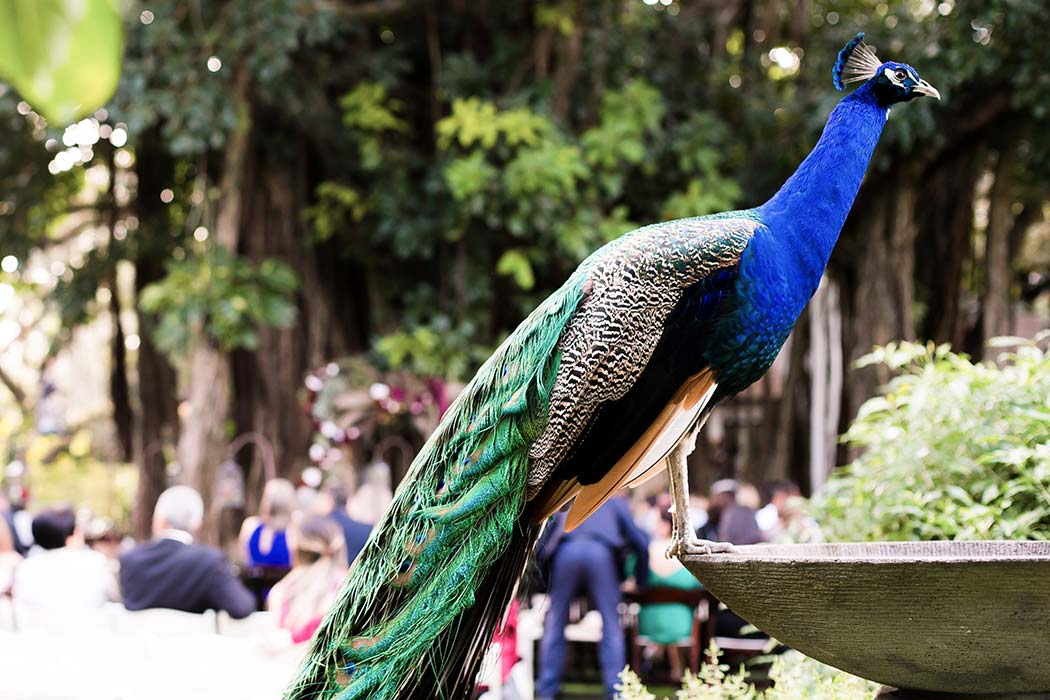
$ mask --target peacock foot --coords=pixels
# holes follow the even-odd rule
[[[667,550],[667,557],[679,557],[693,555],[706,555],[726,553],[732,553],[736,551],[734,546],[727,542],[716,542],[698,538],[694,536],[676,538]]]

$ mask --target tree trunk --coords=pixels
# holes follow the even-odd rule
[[[551,114],[558,122],[569,123],[571,119],[572,96],[576,83],[579,70],[583,40],[585,9],[581,8],[574,19],[574,28],[572,34],[559,36],[557,47],[557,63],[553,78],[553,92],[551,100]]]
[[[834,467],[842,396],[842,374],[843,370],[841,330],[841,314],[839,306],[837,285],[825,276],[809,307],[811,396],[809,418],[809,462],[808,479],[810,491],[815,491],[824,483]]]
[[[110,233],[109,246],[109,255],[108,286],[111,292],[109,306],[113,331],[111,341],[111,361],[109,382],[110,396],[113,407],[112,416],[117,439],[120,449],[120,459],[125,462],[132,461],[134,452],[133,435],[133,416],[127,370],[127,360],[125,336],[121,320],[121,309],[117,277],[114,233],[118,217],[118,205],[116,197],[117,168],[115,162],[115,148],[107,148],[107,164],[109,175],[109,182],[106,207],[106,223]]]
[[[802,382],[804,354],[803,343],[799,341],[803,333],[796,327],[786,344],[785,350],[788,354],[788,369],[786,373],[779,400],[775,404],[776,412],[772,443],[766,466],[766,480],[780,480],[788,478],[796,437],[795,425],[796,405],[795,398],[797,389]]]
[[[306,205],[305,190],[295,167],[289,172],[272,168],[260,156],[253,181],[246,191],[245,222],[254,234],[243,241],[242,253],[251,258],[278,257],[293,267],[302,284],[303,294],[296,326],[290,329],[259,328],[259,346],[254,352],[237,352],[234,357],[238,431],[251,430],[265,435],[273,445],[278,475],[294,478],[303,466],[312,431],[310,423],[299,407],[299,393],[305,373],[332,358],[331,339],[343,337],[336,331],[338,314],[331,306],[332,294],[319,286],[313,263],[313,249],[304,240],[300,213]],[[260,468],[248,471],[260,475]]]
[[[203,541],[214,544],[218,541],[217,513],[213,507],[212,496],[217,469],[224,459],[226,444],[225,424],[229,416],[231,375],[228,355],[219,349],[207,335],[207,329],[200,328],[191,353],[189,373],[190,387],[178,448],[178,455],[183,480],[194,485],[204,501],[206,517],[200,534]],[[226,144],[214,232],[213,244],[236,254],[240,235],[245,161],[251,138],[251,105],[249,99],[249,73],[242,67],[237,74],[234,97],[238,121]]]
[[[268,144],[253,143],[244,184],[242,231],[249,232],[240,242],[240,253],[254,260],[275,256],[292,267],[300,282],[297,324],[291,329],[260,328],[258,346],[253,352],[239,351],[233,354],[234,412],[238,432],[254,431],[266,436],[273,446],[278,475],[295,479],[304,465],[314,427],[300,409],[300,391],[305,374],[332,360],[365,349],[370,332],[368,270],[323,244],[310,241],[300,213],[310,204],[309,183],[316,179],[311,170],[318,162],[308,158],[309,148],[304,140],[288,150],[296,155],[274,158]],[[248,477],[246,497],[249,509],[254,507],[261,485],[254,477],[263,473],[258,467],[258,454],[241,453],[252,462],[241,461]],[[279,127],[263,123],[266,113],[256,113],[262,131],[272,131]]]
[[[916,255],[919,262],[915,276],[920,286],[920,298],[926,301],[926,312],[920,327],[920,336],[938,342],[948,342],[961,349],[967,332],[967,319],[962,316],[960,303],[963,271],[972,254],[971,240],[975,186],[977,174],[975,151],[968,149],[949,154],[938,164],[929,168],[918,192],[917,218],[919,229],[916,245]]]
[[[127,370],[126,343],[125,336],[120,318],[121,310],[116,280],[115,267],[110,279],[110,312],[113,328],[113,334],[111,342],[110,395],[113,406],[113,419],[120,450],[121,459],[125,462],[132,462],[134,453],[133,434],[133,414],[131,406]]]
[[[134,536],[142,541],[151,537],[152,516],[156,501],[167,485],[165,449],[174,444],[178,430],[176,373],[169,361],[154,344],[155,316],[138,310],[137,323],[140,340],[136,363],[138,411],[136,457],[138,468],[137,490],[132,511]],[[166,240],[170,222],[167,206],[161,202],[159,194],[168,184],[173,163],[168,155],[158,146],[161,142],[160,134],[154,133],[143,134],[136,164],[139,195],[132,205],[140,222],[139,235],[132,250],[135,267],[135,297],[137,301],[143,288],[164,278],[164,261],[168,256],[167,246],[160,242]]]
[[[137,455],[139,474],[133,516],[134,537],[141,540],[150,538],[153,509],[159,496],[167,486],[166,462],[164,451],[165,446],[173,443],[177,426],[176,401],[176,380],[175,371],[153,343],[152,336],[155,320],[149,314],[139,313],[139,328],[141,339],[138,355],[139,436]],[[160,278],[160,274],[149,274],[150,264],[136,266],[136,285],[139,290]]]
[[[994,175],[994,181],[989,196],[989,207],[986,233],[984,291],[982,300],[981,351],[985,358],[994,353],[988,347],[988,341],[992,338],[1009,334],[1009,304],[1011,271],[1010,240],[1013,216],[1011,209],[1013,202],[1011,180],[1011,171],[1018,153],[1020,138],[1015,134],[999,153]]]
[[[225,428],[230,402],[230,370],[228,357],[203,336],[197,342],[191,354],[189,372],[190,384],[185,411],[181,410],[182,428],[178,445],[178,457],[181,468],[180,479],[196,488],[204,501],[206,516],[200,535],[203,541],[214,544],[217,540],[212,503],[213,488],[218,466],[223,462],[225,456],[226,438]]]

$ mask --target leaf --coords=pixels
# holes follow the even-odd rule
[[[521,289],[528,290],[534,286],[535,280],[531,263],[523,251],[516,249],[511,249],[502,254],[497,264],[497,270],[499,274],[511,276]]]
[[[95,110],[112,96],[119,80],[123,43],[122,23],[114,0],[0,0],[0,77],[10,82],[29,103],[55,125],[69,123]]]

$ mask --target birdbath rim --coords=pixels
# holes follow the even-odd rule
[[[682,564],[716,596],[744,619],[789,646],[823,662],[862,677],[912,693],[933,693],[931,697],[1046,698],[1050,691],[1050,665],[1045,662],[1050,649],[1050,541],[919,541],[739,546],[729,553],[682,556]]]
[[[745,559],[755,561],[779,561],[863,564],[884,564],[895,561],[917,564],[927,563],[1006,562],[1050,562],[1050,541],[1032,540],[936,540],[922,541],[846,542],[798,544],[762,544],[735,546],[733,552],[683,556],[683,562],[693,560],[715,563]]]

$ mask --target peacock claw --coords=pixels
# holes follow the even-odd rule
[[[675,539],[667,551],[667,557],[678,557],[694,555],[707,555],[736,552],[735,547],[729,542],[717,542],[691,537]]]

